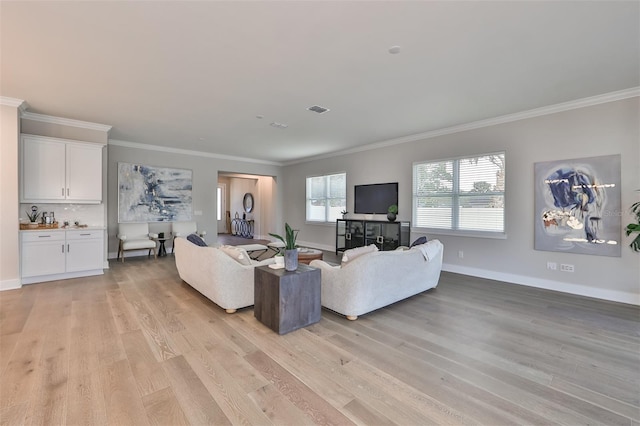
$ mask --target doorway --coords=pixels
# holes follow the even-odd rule
[[[228,228],[228,213],[226,184],[224,183],[218,183],[217,188],[217,192],[216,196],[217,202],[217,206],[216,210],[217,214],[217,233],[229,233],[230,231]]]

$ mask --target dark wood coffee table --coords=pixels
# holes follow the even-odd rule
[[[298,269],[290,272],[283,269],[273,269],[266,266],[256,267],[254,274],[254,317],[279,334],[284,334],[317,322],[321,319],[321,279],[320,270],[300,263]]]
[[[323,252],[320,250],[312,249],[302,249],[306,251],[298,251],[298,263],[308,264],[313,260],[323,260]]]

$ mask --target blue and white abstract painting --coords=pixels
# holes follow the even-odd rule
[[[138,164],[118,163],[118,222],[162,222],[185,221],[192,220],[192,170],[156,167]]]
[[[619,257],[621,255],[621,156],[613,155],[551,162],[535,163],[535,250],[542,250]]]

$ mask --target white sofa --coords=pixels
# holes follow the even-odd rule
[[[322,306],[344,315],[351,320],[355,320],[359,316],[409,297],[437,286],[442,266],[443,246],[439,240],[433,240],[421,246],[429,252],[429,261],[420,246],[409,249],[390,251],[378,251],[361,255],[340,266],[334,266],[320,260],[311,261],[310,266],[321,269],[321,300]]]
[[[261,261],[249,260],[250,265],[243,265],[219,248],[213,247],[203,247],[196,245],[181,237],[176,237],[175,242],[175,261],[180,278],[186,282],[216,304],[225,309],[227,313],[232,313],[241,308],[254,305],[254,267],[266,265],[276,262],[272,258]]]

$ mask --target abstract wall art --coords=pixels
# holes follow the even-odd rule
[[[605,156],[539,163],[534,164],[535,194],[535,249],[539,250],[620,257],[621,253],[621,194],[620,190],[621,174],[621,155],[616,155]]]
[[[138,164],[118,163],[118,222],[162,222],[185,221],[192,220],[192,170],[156,167]]]

